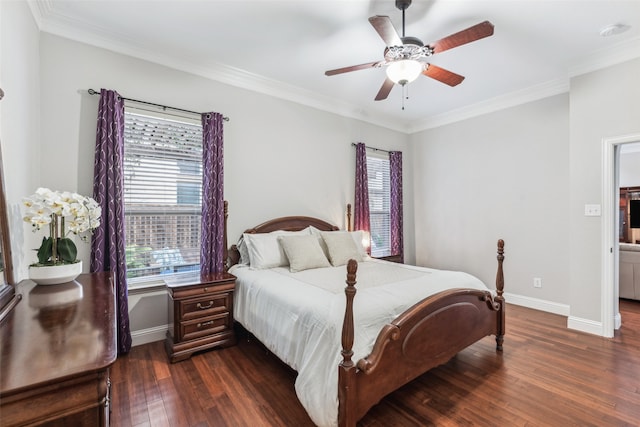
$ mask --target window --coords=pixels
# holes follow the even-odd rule
[[[390,244],[390,175],[389,162],[388,158],[373,157],[368,155],[367,160],[368,189],[369,195],[370,223],[371,245],[371,257],[382,257],[391,255]]]
[[[189,118],[136,109],[125,105],[124,161],[124,195],[127,278],[151,277],[199,270],[201,231],[202,169],[202,127],[199,116],[195,115]]]

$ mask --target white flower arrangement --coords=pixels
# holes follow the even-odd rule
[[[79,236],[83,241],[87,241],[92,231],[100,225],[101,208],[94,199],[76,193],[53,191],[47,188],[38,188],[32,196],[22,199],[25,210],[24,221],[32,225],[32,231],[37,232],[47,225],[49,229],[49,237],[44,237],[40,247],[37,251],[38,262],[35,266],[67,264],[77,262],[77,248],[73,241],[67,236],[71,233]]]

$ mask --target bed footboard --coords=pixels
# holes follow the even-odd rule
[[[370,354],[356,363],[351,360],[354,336],[353,313],[352,309],[355,292],[357,262],[350,261],[347,268],[347,286],[345,290],[347,301],[342,338],[342,361],[339,367],[339,427],[353,427],[360,418],[383,397],[427,371],[446,362],[464,348],[489,335],[496,335],[497,350],[501,351],[505,327],[505,316],[503,292],[504,282],[502,269],[504,241],[498,240],[498,267],[496,279],[496,297],[487,291],[460,289],[444,291],[423,300],[412,307],[382,329]]]

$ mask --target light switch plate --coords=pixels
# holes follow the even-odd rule
[[[599,204],[585,204],[585,216],[601,216],[601,205]]]

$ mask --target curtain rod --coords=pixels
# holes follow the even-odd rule
[[[378,151],[387,153],[391,153],[391,151],[386,150],[372,147],[368,146],[365,145],[365,148],[371,150],[378,152]],[[358,145],[355,143],[350,144],[354,147]]]
[[[155,103],[144,101],[128,98],[122,97],[122,99],[143,104],[150,105],[163,108],[164,109],[171,109],[177,111],[185,112],[200,115],[202,113],[184,109],[173,107]],[[100,95],[100,92],[96,91],[92,89],[88,89],[88,93],[91,95]],[[228,116],[223,116],[223,120],[228,122],[230,120]]]

